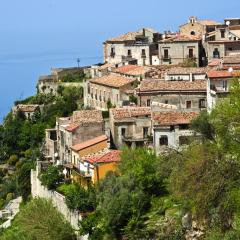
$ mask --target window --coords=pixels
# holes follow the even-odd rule
[[[119,96],[120,95],[116,94],[116,99],[117,103],[119,100]]]
[[[215,48],[213,52],[213,58],[220,58],[220,54],[218,48]]]
[[[192,102],[190,101],[186,101],[186,107],[187,109],[191,108]]]
[[[191,33],[191,35],[195,35],[195,31],[191,31],[190,35]]]
[[[225,80],[222,81],[223,87],[223,88],[226,92],[227,88],[227,81]]]
[[[199,108],[205,108],[206,107],[205,100],[206,99],[199,99]]]
[[[145,49],[142,49],[142,57],[146,57],[146,53]]]
[[[121,133],[122,137],[125,137],[126,131],[126,129],[125,128],[121,128]]]
[[[147,106],[150,106],[151,104],[151,100],[149,99],[147,99]]]
[[[193,49],[191,47],[189,50],[189,58],[193,58],[194,57],[193,53]]]
[[[90,94],[90,84],[88,84],[88,94]]]
[[[164,135],[162,136],[161,136],[159,140],[160,146],[168,146],[168,137]]]
[[[148,127],[143,127],[143,138],[147,138],[148,134]]]
[[[112,46],[110,55],[113,59],[115,56],[115,48],[113,47]]]
[[[128,50],[128,56],[131,57],[132,56],[131,51],[132,50]]]
[[[225,38],[225,30],[221,30],[221,38]]]
[[[168,49],[164,49],[164,59],[168,59],[169,58],[169,54]]]
[[[165,104],[168,104],[168,100],[165,100]]]

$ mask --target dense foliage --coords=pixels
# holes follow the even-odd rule
[[[24,240],[74,240],[76,239],[73,228],[71,226],[57,210],[53,207],[52,203],[46,200],[38,198],[33,200],[23,207],[20,212],[15,219],[12,226],[1,234],[0,235],[0,239],[5,240],[11,240],[15,239]]]

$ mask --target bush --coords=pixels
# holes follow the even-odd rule
[[[49,166],[47,170],[40,175],[40,179],[43,185],[47,187],[50,190],[56,189],[59,184],[63,181],[63,175],[60,171],[60,168],[56,166]]]
[[[11,155],[7,162],[9,165],[15,166],[18,161],[18,156],[16,155]]]
[[[6,202],[9,202],[14,199],[14,193],[8,193],[6,197]]]

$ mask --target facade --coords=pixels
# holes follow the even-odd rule
[[[22,112],[20,113],[24,114],[25,118],[30,120],[31,119],[35,116],[34,115],[41,112],[40,105],[32,104],[19,104],[15,106],[12,108],[12,112],[14,116],[15,114],[16,116],[17,112]]]
[[[120,108],[110,109],[110,117],[109,119],[110,123],[110,127],[112,142],[115,147],[120,148],[124,145],[126,145],[130,147],[143,146],[150,142],[151,134],[151,107],[126,107]]]
[[[132,64],[141,65],[151,65],[151,59],[152,55],[157,48],[157,44],[154,43],[159,34],[151,29],[143,28],[136,32],[130,32],[126,34],[108,40],[104,42],[104,62],[107,63],[118,64],[123,62],[127,65],[128,63]]]
[[[158,103],[172,105],[176,106],[176,108],[182,111],[200,111],[206,108],[206,102],[207,84],[206,80],[186,81],[169,81],[153,79],[142,80],[140,87],[137,92],[138,96],[138,102],[140,106],[144,107],[148,107],[152,106],[152,103]]]
[[[197,80],[205,80],[206,78],[206,73],[208,70],[208,68],[187,67],[175,67],[166,72],[165,76],[165,80],[172,81],[189,81],[191,82]]]
[[[215,71],[217,70],[212,70],[207,73],[207,107],[208,111],[211,111],[216,104],[216,102],[220,100],[222,98],[226,98],[228,95],[231,83],[231,81],[235,74],[235,72],[230,72],[225,70]]]
[[[73,112],[73,116],[69,118],[59,118],[56,125],[58,144],[58,158],[61,164],[64,163],[71,163],[71,147],[75,145],[94,138],[100,136],[104,134],[104,123],[101,111],[95,110],[83,110],[79,111]]]
[[[193,17],[190,17],[187,23],[182,25],[179,27],[180,33],[180,34],[187,35],[199,36],[204,38],[205,35],[209,32],[211,32],[215,30],[216,26],[221,25],[221,24],[215,21],[211,20],[198,20],[197,17],[191,16]]]
[[[58,80],[56,75],[46,75],[44,76],[40,76],[38,81],[37,88],[37,89],[39,93],[48,94],[57,94],[58,84]]]
[[[159,52],[160,64],[167,65],[177,65],[182,63],[187,60],[190,60],[196,63],[196,66],[201,66],[204,64],[202,60],[204,56],[204,52],[202,46],[200,37],[196,36],[183,35],[177,34],[176,36],[159,41]]]
[[[196,138],[196,133],[189,129],[190,122],[199,115],[195,112],[184,112],[176,111],[174,112],[153,112],[152,118],[153,124],[153,145],[155,150],[157,154],[167,151],[169,149],[176,149],[184,145],[190,144],[195,136]]]
[[[84,105],[91,108],[102,110],[108,110],[108,104],[110,103],[115,106],[118,107],[122,106],[124,103],[129,101],[128,90],[132,90],[136,87],[138,82],[135,78],[131,78],[117,75],[118,74],[111,74],[106,76],[89,80],[85,82],[84,91]]]

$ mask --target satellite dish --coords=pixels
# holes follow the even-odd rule
[[[227,21],[226,24],[228,27],[230,25],[230,21]]]
[[[228,72],[231,72],[229,73],[233,72],[233,68],[231,66],[228,70]]]

